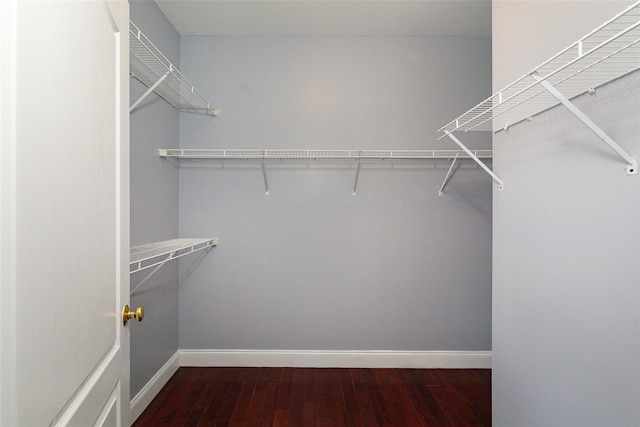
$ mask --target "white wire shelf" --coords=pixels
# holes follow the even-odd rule
[[[130,274],[157,266],[160,266],[169,261],[200,251],[216,246],[218,242],[218,238],[180,238],[137,246],[130,249]]]
[[[457,160],[471,159],[477,162],[482,167],[487,168],[478,158],[488,159],[492,158],[492,150],[468,150],[465,146],[464,150],[321,150],[261,149],[157,149],[160,156],[175,163],[179,166],[187,165],[193,162],[228,161],[255,161],[260,163],[265,187],[265,196],[270,194],[269,185],[266,168],[266,163],[281,162],[313,162],[317,161],[334,162],[349,162],[356,163],[355,179],[352,190],[352,195],[356,196],[357,188],[361,165],[363,161],[404,161],[451,160],[451,165],[438,194],[442,195],[445,187],[451,176],[455,171],[454,166]]]
[[[199,113],[215,116],[219,113],[190,82],[161,52],[138,28],[134,23],[130,21],[129,41],[130,59],[130,74],[150,89],[131,106],[130,110],[134,109],[152,90],[179,111]]]
[[[524,120],[532,120],[534,116],[557,105],[562,104],[625,161],[627,175],[637,175],[638,165],[636,159],[610,137],[577,107],[571,99],[586,93],[595,93],[597,88],[640,69],[640,0],[622,12],[500,91],[452,121],[438,130],[442,134],[438,139],[448,137],[461,148],[465,150],[493,179],[499,185],[499,189],[504,189],[504,182],[478,158],[474,156],[453,133],[459,131],[489,131],[498,132]]]
[[[559,100],[544,87],[543,81],[554,87],[570,100],[584,93],[593,93],[598,87],[640,69],[640,1],[635,3],[616,16],[503,89],[439,129],[442,138],[455,131],[489,131],[498,132],[559,104]]]
[[[347,161],[370,160],[416,160],[464,158],[469,156],[464,150],[306,150],[272,149],[268,150],[254,149],[159,149],[158,152],[161,157],[180,160],[251,160],[264,161],[268,160],[275,161]],[[492,158],[492,150],[474,150],[473,153],[480,158]]]

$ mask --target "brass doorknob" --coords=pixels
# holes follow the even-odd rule
[[[123,321],[126,326],[127,322],[131,319],[134,319],[139,322],[143,320],[144,316],[144,307],[142,306],[138,306],[134,311],[130,310],[129,306],[125,305],[123,312]]]

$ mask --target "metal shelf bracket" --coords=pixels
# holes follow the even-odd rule
[[[133,294],[145,283],[161,268],[168,262],[196,252],[203,251],[203,249],[205,254],[218,244],[218,238],[197,238],[195,239],[176,239],[144,245],[131,248],[130,261],[130,274],[151,268],[153,268],[145,278],[139,282],[136,286],[129,294]]]
[[[169,261],[172,260],[175,254],[175,251],[169,254],[166,258],[157,265],[155,267],[144,279],[139,282],[135,288],[130,291],[131,296],[132,295],[145,283],[161,268]]]
[[[357,164],[355,178],[352,194],[353,197],[357,196],[357,187],[360,170],[361,163],[359,157],[356,161]]]
[[[610,137],[554,86],[536,72],[529,74],[548,92],[561,103],[603,141],[627,162],[627,175],[636,175],[638,171],[637,161],[625,150]]]
[[[265,161],[266,153],[264,158],[263,156],[263,158],[261,163],[261,167],[264,181],[265,187],[265,196],[269,196],[270,195],[269,188],[268,180],[266,170],[266,166]]]
[[[142,96],[138,98],[138,100],[133,103],[130,108],[130,113],[152,92],[168,77],[171,71],[167,71],[159,80],[150,87],[148,89]]]
[[[447,173],[439,190],[438,195],[441,196],[443,195],[443,191],[449,180],[452,175],[452,170],[455,174],[454,165],[455,165],[458,158],[458,154],[457,152],[455,157],[454,157]]]
[[[499,189],[502,190],[504,189],[504,182],[485,164],[470,150],[457,138],[449,131],[445,129],[444,133],[451,139],[472,159],[486,172],[490,175],[497,184]]]

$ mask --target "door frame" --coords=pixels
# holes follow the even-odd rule
[[[16,190],[15,156],[17,140],[16,135],[16,94],[17,36],[17,0],[0,1],[0,284],[0,357],[0,425],[17,425],[17,394],[16,365],[17,361],[16,346],[16,271],[15,267],[16,229],[16,217],[15,212]]]

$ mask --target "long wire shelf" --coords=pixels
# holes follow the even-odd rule
[[[317,161],[334,162],[350,162],[356,164],[355,178],[351,195],[356,196],[361,163],[371,161],[408,161],[445,160],[451,161],[449,169],[438,194],[442,195],[444,189],[455,170],[456,160],[472,159],[482,167],[487,168],[479,159],[492,159],[492,150],[470,150],[465,147],[463,150],[315,150],[265,149],[157,149],[160,156],[181,166],[195,162],[228,161],[254,161],[260,163],[265,187],[265,196],[270,194],[269,185],[266,168],[267,163],[280,162],[313,162]]]
[[[442,138],[455,131],[489,131],[498,132],[561,103],[547,88],[550,84],[568,99],[587,93],[594,93],[597,88],[616,79],[638,70],[640,66],[640,0],[619,14],[509,85],[439,129]]]
[[[148,244],[138,246],[130,248],[130,274],[161,265],[167,262],[181,257],[187,255],[216,246],[218,242],[218,238],[179,238]]]
[[[129,38],[130,62],[130,74],[150,89],[130,107],[131,111],[152,91],[157,94],[174,107],[181,111],[199,113],[215,116],[220,114],[191,83],[138,28],[134,23],[130,21]]]
[[[498,132],[524,120],[532,119],[536,115],[557,105],[562,104],[627,163],[626,168],[627,175],[637,175],[638,163],[625,149],[618,144],[578,108],[572,101],[575,97],[588,93],[594,94],[599,87],[636,71],[640,68],[640,0],[635,3],[602,25],[503,89],[439,129],[440,139],[448,137],[457,145],[468,153],[493,179],[499,185],[499,189],[504,189],[504,182],[486,165],[469,151],[453,132],[460,131],[489,131]]]
[[[464,158],[469,156],[464,150],[317,150],[263,149],[159,149],[158,152],[161,157],[182,160],[253,160],[262,161],[266,160],[279,161],[347,161],[370,160],[416,160]],[[473,153],[480,158],[492,158],[492,150],[474,150]]]

